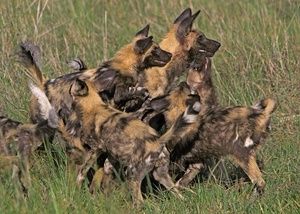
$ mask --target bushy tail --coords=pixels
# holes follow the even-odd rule
[[[261,115],[260,116],[257,120],[257,128],[260,129],[265,129],[269,122],[271,118],[271,114],[275,111],[276,107],[276,101],[270,98],[266,98],[257,103],[254,107],[254,108],[258,109],[263,110]]]
[[[83,71],[88,69],[87,65],[84,62],[84,61],[79,58],[76,58],[72,59],[69,63],[69,67],[75,71]]]
[[[41,70],[41,52],[39,46],[34,45],[32,42],[28,41],[24,42],[23,42],[20,44],[20,48],[17,54],[19,57],[20,61],[23,65],[30,73],[35,79],[39,85],[43,85],[46,81],[45,77],[42,75]]]
[[[175,123],[172,126],[165,134],[161,136],[159,140],[161,144],[165,144],[167,143],[175,137],[180,135],[180,133],[184,132],[188,127],[188,126],[197,121],[198,118],[199,120],[199,113],[201,110],[201,105],[199,101],[197,101],[194,103],[189,105],[185,111],[177,118]]]
[[[33,95],[38,101],[40,105],[40,110],[41,116],[43,119],[48,121],[48,125],[53,128],[57,128],[59,124],[59,121],[58,116],[55,109],[54,108],[50,103],[46,95],[40,88],[36,86],[32,83],[29,83],[29,87]]]

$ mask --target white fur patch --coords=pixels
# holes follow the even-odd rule
[[[47,119],[49,118],[49,113],[52,108],[53,110],[53,108],[48,99],[45,93],[37,86],[32,83],[29,83],[29,87],[32,93],[37,99],[40,105],[40,109],[42,118],[46,120]]]
[[[163,152],[161,152],[158,158],[160,158],[158,159],[166,157],[165,153]]]
[[[254,144],[253,140],[249,137],[247,137],[247,140],[246,138],[244,146],[247,147],[248,147]]]
[[[50,79],[49,82],[51,83],[55,82],[56,78],[52,78],[54,79]]]
[[[188,115],[186,111],[185,112],[183,118],[186,123],[194,123],[196,121],[197,115]]]
[[[81,181],[85,180],[85,178],[82,174],[81,172],[80,174],[78,174],[77,178],[77,182],[83,182]]]
[[[150,165],[152,161],[151,155],[149,155],[146,159],[145,161],[146,165]]]
[[[236,128],[236,138],[234,139],[234,143],[238,140],[239,136],[238,134],[238,130],[237,129],[239,128]]]
[[[195,102],[193,106],[193,108],[196,112],[200,112],[202,106],[201,106],[200,102]]]

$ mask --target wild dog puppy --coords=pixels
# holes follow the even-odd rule
[[[91,149],[85,163],[79,171],[77,179],[80,184],[83,181],[88,170],[102,152],[107,152],[109,157],[119,161],[126,167],[128,182],[133,199],[136,204],[143,200],[141,189],[141,183],[146,174],[152,171],[154,178],[169,190],[173,189],[182,199],[182,197],[178,191],[168,173],[169,159],[169,154],[164,145],[173,138],[174,133],[181,133],[187,125],[194,122],[201,107],[199,102],[195,102],[184,111],[178,118],[174,124],[165,134],[160,137],[156,131],[141,121],[130,114],[122,112],[106,104],[98,95],[98,82],[88,80],[84,81],[77,79],[72,85],[70,91],[72,97],[74,101],[74,111],[81,126],[77,133],[77,128],[73,127],[73,123],[67,123],[67,130],[75,136],[81,136],[81,140],[88,144]]]
[[[256,161],[255,155],[263,145],[268,134],[271,115],[275,109],[276,105],[275,100],[268,98],[262,100],[252,107],[237,106],[229,107],[222,107],[218,106],[214,108],[204,106],[199,114],[198,123],[191,124],[187,131],[175,137],[167,144],[167,148],[171,151],[171,159],[181,166],[186,169],[185,174],[177,181],[176,185],[181,186],[187,186],[198,173],[200,172],[207,160],[213,157],[219,158],[221,157],[232,156],[245,172],[253,183],[255,183],[254,194],[262,193],[266,185]],[[184,108],[177,103],[184,103],[190,99],[189,88],[186,83],[182,83],[173,91],[167,96],[163,98],[154,100],[151,104],[165,110],[164,114],[169,127],[174,122],[174,118],[182,112]]]
[[[193,23],[200,12],[200,10],[192,15],[191,9],[187,7],[176,19],[172,27],[169,32],[165,35],[163,39],[159,44],[162,49],[167,51],[172,54],[172,60],[163,67],[155,67],[145,70],[141,79],[140,85],[147,88],[150,97],[153,98],[166,94],[168,92],[178,84],[179,78],[186,70],[188,63],[192,61],[195,54],[199,52],[204,52],[212,56],[213,56],[220,46],[219,42],[206,38],[204,34],[199,30],[192,27]]]
[[[64,75],[54,79],[46,80],[41,73],[40,62],[40,52],[38,47],[29,42],[25,42],[20,45],[20,50],[18,53],[22,63],[27,69],[34,76],[42,90],[45,92],[51,103],[58,111],[62,110],[65,115],[69,115],[72,104],[72,100],[69,93],[70,84],[77,78],[88,79],[99,82],[97,91],[103,98],[105,100],[117,108],[122,109],[124,104],[132,95],[132,90],[129,89],[136,86],[139,72],[147,68],[154,66],[164,66],[171,58],[171,54],[162,50],[153,40],[152,36],[148,37],[149,25],[148,25],[136,34],[132,42],[124,46],[109,60],[103,63],[100,68],[90,69],[69,74]],[[36,99],[32,97],[30,106],[31,120],[35,122],[39,121],[40,115],[40,111],[37,107]],[[76,65],[80,70],[85,69],[86,65]]]
[[[0,168],[8,170],[13,168],[17,175],[26,193],[27,188],[30,184],[29,163],[31,156],[36,149],[41,146],[43,137],[49,133],[53,132],[53,129],[56,129],[58,125],[58,118],[56,112],[49,102],[45,94],[37,87],[31,84],[30,88],[33,94],[38,100],[40,106],[41,112],[42,117],[44,120],[36,124],[24,124],[20,122],[13,120],[3,116],[0,116]]]
[[[211,73],[211,59],[204,53],[197,53],[189,69],[187,75],[186,82],[190,88],[191,94],[197,94],[201,97],[201,105],[213,108],[218,105],[218,101],[217,96],[214,85],[213,84]]]

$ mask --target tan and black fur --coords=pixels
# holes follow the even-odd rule
[[[51,106],[46,97],[43,93],[38,87],[31,85],[30,88],[35,97],[39,100],[39,104],[42,111],[42,115],[43,121],[36,124],[29,123],[25,124],[11,119],[4,116],[0,116],[0,169],[5,171],[13,169],[18,177],[25,191],[27,191],[27,189],[30,184],[29,166],[30,166],[29,162],[35,150],[42,145],[42,141],[45,136],[50,135],[54,132],[58,125],[58,118],[56,112],[52,106]]]
[[[74,104],[73,109],[78,121],[71,122],[67,123],[67,130],[75,136],[80,136],[80,139],[91,148],[86,159],[86,163],[82,166],[77,178],[79,182],[82,182],[88,170],[93,164],[101,153],[106,152],[109,154],[109,158],[120,161],[123,165],[127,167],[126,171],[130,189],[136,204],[143,200],[141,192],[141,183],[144,177],[152,170],[154,177],[157,180],[169,190],[172,189],[181,197],[179,193],[168,173],[169,163],[169,154],[164,145],[172,138],[174,133],[179,133],[184,130],[187,125],[194,122],[195,116],[200,109],[200,103],[196,102],[187,108],[184,113],[179,116],[175,123],[161,138],[156,131],[135,117],[131,114],[122,112],[108,105],[98,96],[96,82],[86,81],[82,81],[77,79],[71,87],[70,92],[74,100]],[[77,127],[78,122],[81,124],[80,128]]]
[[[186,79],[186,82],[190,88],[191,94],[195,94],[199,95],[201,99],[200,101],[203,106],[214,108],[218,105],[218,100],[215,88],[213,82],[211,72],[211,59],[204,53],[198,53],[195,57],[188,71]]]
[[[74,65],[80,71],[73,73],[64,75],[53,79],[48,80],[41,74],[40,58],[41,54],[38,47],[30,42],[25,42],[20,45],[20,50],[18,53],[22,63],[30,73],[34,76],[40,87],[47,95],[51,103],[58,111],[63,110],[62,113],[66,118],[69,115],[72,104],[72,100],[69,93],[70,84],[77,78],[88,79],[99,83],[97,89],[103,99],[110,103],[117,108],[121,109],[125,108],[124,103],[133,96],[135,92],[141,92],[138,90],[130,90],[137,85],[139,73],[145,69],[154,66],[164,66],[171,58],[171,54],[161,49],[153,40],[152,36],[148,36],[149,26],[148,24],[145,28],[138,32],[132,42],[123,47],[109,60],[103,63],[100,68],[81,70],[87,67],[84,65]],[[40,119],[40,113],[36,100],[33,96],[31,99],[30,106],[31,120],[37,123]],[[143,89],[142,93],[146,92]],[[130,108],[130,106],[125,107]]]
[[[171,159],[187,171],[177,183],[178,186],[187,186],[198,173],[199,173],[208,159],[213,158],[232,156],[245,172],[252,182],[256,184],[255,189],[255,193],[262,193],[266,185],[256,161],[255,155],[262,146],[266,139],[272,114],[275,109],[276,105],[275,101],[270,98],[266,98],[252,107],[239,106],[227,107],[216,106],[212,107],[209,102],[206,106],[203,106],[196,123],[191,124],[184,132],[173,138],[176,139],[167,144],[168,149],[171,150]],[[163,110],[168,126],[172,125],[178,115],[182,113],[190,99],[195,99],[195,95],[191,95],[189,86],[184,81],[167,96],[160,98],[154,99],[151,104],[155,108]],[[204,99],[210,98],[204,95]],[[203,65],[202,69],[207,68]],[[205,65],[205,58],[203,64]],[[196,68],[191,67],[192,70]]]
[[[186,70],[187,66],[193,59],[195,54],[201,51],[213,56],[220,46],[219,42],[206,38],[204,34],[199,30],[192,27],[193,23],[200,12],[201,11],[197,11],[193,16],[191,13],[191,9],[187,7],[176,19],[172,27],[169,32],[165,35],[163,39],[159,44],[162,49],[167,51],[172,54],[172,60],[163,67],[155,67],[144,70],[144,75],[141,79],[140,86],[147,88],[150,97],[153,98],[166,94],[168,92],[178,84],[179,78]]]

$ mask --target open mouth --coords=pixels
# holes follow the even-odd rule
[[[204,53],[207,57],[213,57],[214,53],[201,49],[199,51],[200,53]]]
[[[155,64],[157,64],[157,66],[164,66],[170,61],[168,61],[154,60]]]

